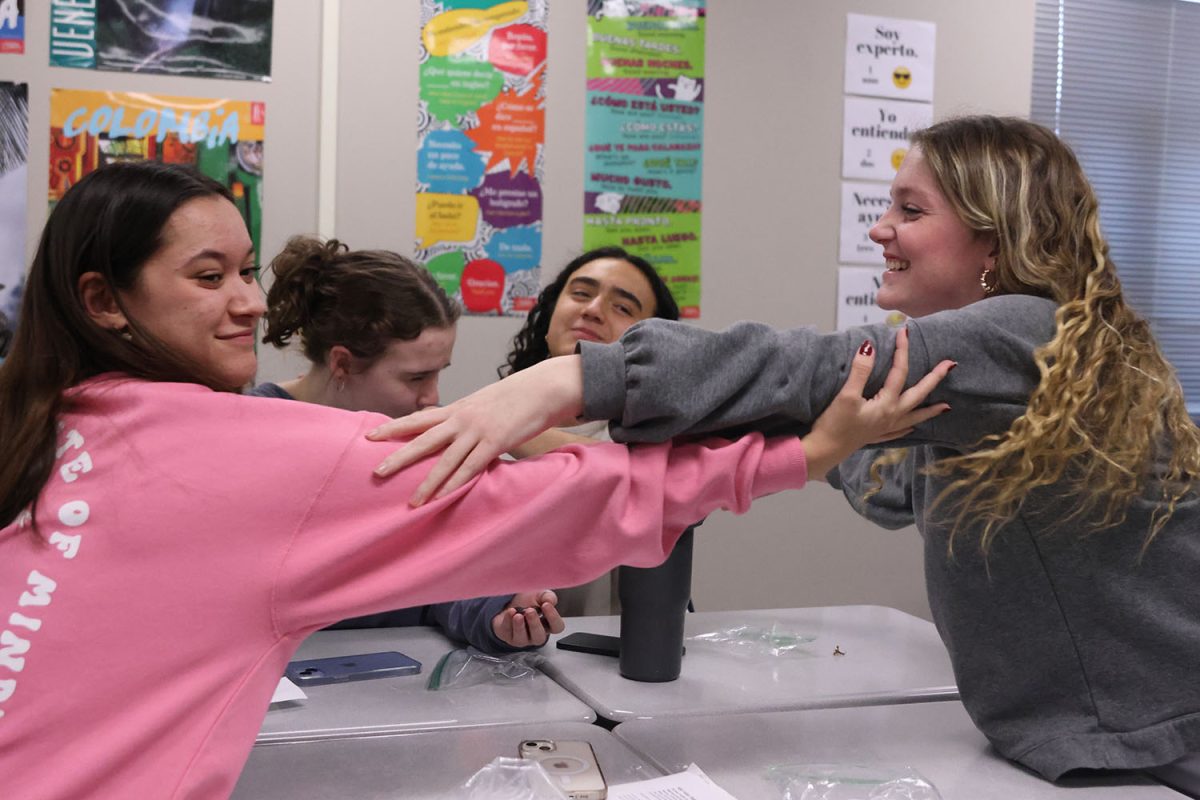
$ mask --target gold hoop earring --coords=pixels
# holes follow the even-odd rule
[[[996,278],[994,270],[986,267],[980,274],[980,284],[984,292],[985,296],[990,296],[994,294],[998,287],[998,278]]]

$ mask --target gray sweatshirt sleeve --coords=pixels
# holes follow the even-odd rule
[[[881,468],[880,483],[870,478],[870,467],[885,451],[878,448],[860,449],[825,476],[832,488],[840,490],[857,513],[863,517],[886,529],[894,530],[913,524],[915,520],[912,497],[914,458],[911,450],[906,461]],[[865,497],[870,490],[871,496]]]
[[[585,417],[612,420],[610,430],[615,441],[661,441],[677,435],[758,429],[770,432],[804,432],[841,388],[855,352],[864,340],[871,340],[879,352],[866,394],[878,392],[892,360],[895,332],[884,325],[865,326],[835,333],[820,333],[810,328],[783,330],[744,321],[718,333],[683,324],[651,319],[631,327],[619,341],[608,345],[582,342]],[[900,445],[920,443],[968,447],[985,434],[1003,432],[1021,412],[1040,377],[1031,353],[1055,334],[1054,302],[1042,298],[1014,295],[992,298],[958,309],[910,320],[909,385],[945,358],[959,365],[935,391],[929,402],[948,402],[953,410],[924,424]]]

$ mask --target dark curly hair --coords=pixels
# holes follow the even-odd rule
[[[546,337],[556,304],[563,289],[573,273],[592,261],[606,258],[626,261],[644,275],[650,284],[655,300],[655,317],[670,320],[679,320],[680,313],[677,303],[662,278],[648,261],[617,246],[606,246],[587,251],[569,262],[549,285],[542,290],[522,327],[514,337],[513,348],[506,357],[506,363],[497,369],[498,376],[503,377],[532,366],[550,357]]]

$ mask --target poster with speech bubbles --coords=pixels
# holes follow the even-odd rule
[[[52,89],[50,109],[50,153],[49,200],[51,207],[83,176],[113,161],[148,160],[189,165],[229,188],[254,243],[257,261],[261,262],[262,193],[265,104],[260,102],[115,92]]]
[[[869,16],[851,13],[847,17],[844,93],[932,103],[933,98],[936,30],[936,24],[932,22]]]
[[[540,290],[547,22],[547,0],[421,0],[421,55],[417,160],[416,255],[447,293],[460,301],[466,313],[481,315],[525,315],[532,307]]]
[[[24,54],[25,24],[25,0],[0,0],[0,54]]]
[[[71,68],[241,80],[270,81],[274,0],[68,0],[50,0],[50,66]]]
[[[704,0],[589,0],[585,147],[584,248],[617,245],[651,262],[668,284],[685,318],[700,317],[701,186],[703,145],[706,8]]]
[[[25,265],[28,132],[28,89],[25,83],[0,82],[0,359],[5,352],[15,326],[24,284]]]

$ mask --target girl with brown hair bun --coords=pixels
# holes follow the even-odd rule
[[[269,265],[274,279],[267,297],[265,342],[284,348],[296,336],[311,367],[303,376],[280,384],[264,383],[247,392],[252,395],[298,400],[354,411],[374,411],[398,418],[439,402],[438,383],[440,373],[450,365],[460,308],[438,285],[428,271],[396,253],[382,250],[351,250],[341,241],[294,236]],[[554,591],[543,591],[475,598],[388,611],[340,621],[330,627],[336,629],[435,625],[453,638],[492,654],[545,645],[549,634],[565,630]]]

